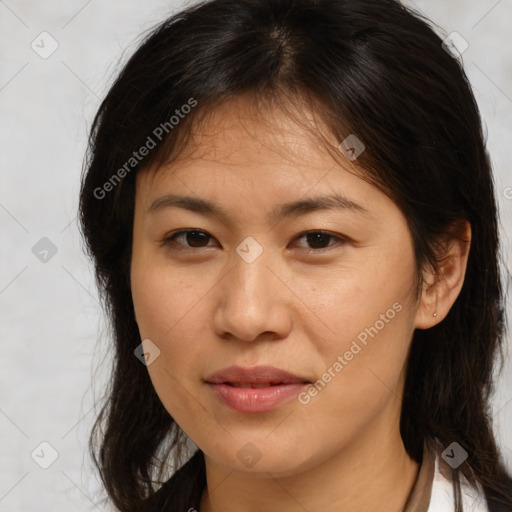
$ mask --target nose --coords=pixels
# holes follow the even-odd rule
[[[213,327],[216,334],[226,339],[230,338],[250,342],[260,339],[273,340],[283,339],[287,337],[292,327],[290,302],[293,296],[292,292],[286,287],[285,280],[279,276],[279,272],[267,256],[268,252],[264,251],[255,261],[249,263],[237,254],[233,254],[233,263],[225,277],[216,289],[217,296],[216,309],[214,314]]]

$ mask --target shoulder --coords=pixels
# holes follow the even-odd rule
[[[454,494],[452,482],[443,474],[441,458],[437,453],[435,463],[435,470],[429,507],[427,512],[454,512]],[[480,487],[476,488],[470,486],[464,478],[461,485],[462,504],[464,512],[489,512],[484,494]]]

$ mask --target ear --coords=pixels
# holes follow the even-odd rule
[[[471,227],[469,221],[461,221],[451,225],[447,235],[447,240],[441,245],[444,249],[440,257],[438,273],[432,270],[423,272],[423,282],[421,295],[415,318],[415,327],[419,329],[427,329],[441,322],[447,315],[457,298],[463,286],[471,242]]]

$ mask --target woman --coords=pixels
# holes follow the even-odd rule
[[[497,448],[488,412],[493,367],[503,342],[503,305],[499,271],[495,197],[478,110],[463,70],[425,21],[393,0],[211,0],[189,8],[163,22],[136,51],[109,92],[95,119],[81,193],[81,226],[112,323],[116,351],[111,386],[91,437],[91,450],[112,503],[121,511],[335,510],[424,511],[512,511],[512,482]],[[185,453],[188,439],[197,447],[191,458]],[[169,467],[182,467],[167,480]]]

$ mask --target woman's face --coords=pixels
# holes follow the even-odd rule
[[[416,274],[412,240],[404,217],[396,205],[383,193],[337,164],[318,142],[277,110],[266,116],[254,115],[241,97],[215,110],[206,126],[180,158],[154,172],[141,172],[137,178],[131,281],[136,318],[149,360],[147,369],[155,389],[167,411],[210,460],[230,470],[285,475],[310,468],[359,443],[398,434],[405,365],[410,341],[417,321]],[[238,384],[211,384],[207,381],[218,371],[235,365],[249,370],[260,365],[275,367],[296,376],[299,383],[270,387],[270,376],[260,371],[260,389],[240,389]],[[239,378],[244,382],[256,378],[250,373]],[[180,197],[190,198],[189,203],[175,200]],[[212,211],[199,205],[212,204]]]

